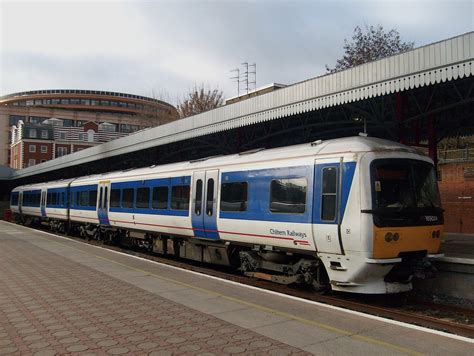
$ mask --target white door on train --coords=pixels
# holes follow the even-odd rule
[[[313,234],[318,252],[342,254],[343,250],[342,242],[340,238],[340,230],[341,180],[341,168],[342,158],[332,159],[316,159],[314,167],[313,217]]]

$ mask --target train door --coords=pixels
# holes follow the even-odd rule
[[[98,200],[98,209],[97,207],[99,223],[102,225],[109,225],[110,223],[108,217],[109,200],[110,190],[110,181],[99,182],[98,189],[99,189]]]
[[[332,159],[317,159],[315,162],[313,208],[313,232],[318,252],[332,253],[337,254],[343,254],[343,249],[340,231],[340,223],[341,187],[342,183],[341,176],[341,170],[342,158],[335,162],[333,157]]]
[[[22,213],[23,199],[23,192],[20,191],[19,194],[19,198],[18,207],[20,215]]]
[[[41,215],[42,217],[46,217],[46,200],[47,192],[46,190],[42,190],[41,192],[41,196],[40,205]]]
[[[217,198],[219,171],[217,170],[213,170],[211,171],[206,171],[196,172],[193,177],[193,183],[192,216],[192,224],[195,236],[198,237],[212,239],[219,239],[217,228]]]

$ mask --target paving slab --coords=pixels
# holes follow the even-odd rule
[[[194,354],[256,354],[269,355],[306,354],[311,353],[325,355],[348,353],[370,355],[436,353],[465,354],[473,348],[471,343],[384,322],[306,302],[208,277],[110,251],[6,223],[0,221],[0,353],[33,354],[147,354],[151,355]]]

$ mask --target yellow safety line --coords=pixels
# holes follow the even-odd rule
[[[169,278],[158,275],[154,273],[119,262],[113,260],[66,244],[39,236],[41,239],[61,245],[66,246],[70,248],[95,257],[127,268],[162,280],[180,285],[189,288],[207,293],[231,301],[269,313],[280,316],[314,326],[350,337],[362,341],[411,355],[423,355],[425,354],[407,348],[389,343],[366,336],[355,334],[349,331],[311,320],[295,316],[290,314],[266,307],[249,302],[236,298],[224,295],[217,292],[213,291]],[[111,252],[110,250],[104,249],[106,251]],[[52,233],[50,236],[54,236]]]

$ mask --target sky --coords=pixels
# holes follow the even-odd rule
[[[0,96],[15,92],[42,89],[84,89],[114,91],[153,97],[175,104],[196,85],[222,90],[227,98],[237,95],[237,84],[230,78],[236,74],[230,71],[236,68],[243,70],[242,62],[257,63],[257,88],[272,83],[291,84],[327,73],[324,65],[333,66],[343,53],[344,39],[351,39],[355,26],[382,25],[386,30],[396,28],[404,41],[414,41],[417,47],[474,30],[474,0],[423,1],[419,0],[377,1],[275,1],[251,0],[226,1],[182,0],[168,1],[10,1],[0,0]]]

